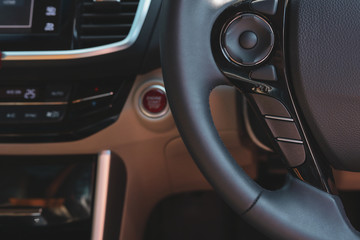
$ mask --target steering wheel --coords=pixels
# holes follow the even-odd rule
[[[353,171],[360,171],[360,126],[359,122],[360,108],[359,76],[360,44],[360,1],[354,0],[198,0],[164,0],[162,10],[161,54],[165,81],[169,102],[179,131],[189,151],[202,172],[215,189],[243,218],[273,239],[359,239],[360,235],[351,225],[344,211],[341,200],[337,195],[331,168]],[[281,190],[271,191],[264,189],[254,182],[237,164],[223,144],[214,126],[209,107],[209,97],[211,90],[219,85],[233,85],[243,94],[258,113],[272,138],[275,148],[281,153],[289,169],[286,185]]]

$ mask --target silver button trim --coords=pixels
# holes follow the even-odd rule
[[[291,118],[282,117],[267,115],[265,115],[265,118],[268,119],[277,120],[289,122],[293,122],[295,121]]]
[[[284,138],[278,138],[275,140],[282,142],[292,143],[297,144],[303,144],[303,141],[299,140]]]

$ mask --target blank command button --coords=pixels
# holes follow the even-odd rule
[[[265,66],[264,66],[255,70],[251,71],[250,76],[251,79],[257,80],[261,80],[276,81],[277,79],[277,75],[275,67],[272,65],[267,65]]]
[[[278,139],[278,143],[280,148],[284,155],[290,167],[297,167],[304,163],[306,159],[306,155],[304,147],[304,145],[299,143],[285,142],[280,139]]]
[[[280,117],[291,118],[290,114],[286,108],[281,102],[274,98],[258,94],[252,94],[253,97],[262,115],[267,115],[276,116]]]
[[[294,122],[285,121],[269,119],[266,119],[266,122],[270,129],[272,133],[275,138],[285,138],[297,140],[301,140],[301,137],[297,128]]]

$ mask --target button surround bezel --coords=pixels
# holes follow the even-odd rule
[[[267,60],[273,51],[275,39],[274,32],[270,24],[264,18],[259,15],[251,13],[240,13],[232,18],[231,20],[224,25],[221,31],[220,43],[221,49],[225,57],[230,61],[240,66],[247,67],[257,66]],[[250,15],[255,17],[263,22],[265,25],[270,31],[271,39],[271,43],[266,54],[259,60],[253,63],[242,63],[238,61],[232,56],[231,55],[229,51],[227,50],[225,42],[226,37],[226,33],[230,26],[236,21],[243,17],[245,17],[250,16]],[[261,41],[259,36],[257,36],[257,43],[255,46],[259,44],[260,40]],[[244,49],[247,50],[253,50],[253,48],[249,49]],[[257,35],[255,31],[254,33]]]

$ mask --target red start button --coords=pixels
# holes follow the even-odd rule
[[[161,114],[166,109],[167,105],[167,99],[165,91],[159,88],[152,88],[148,90],[147,90],[143,96],[142,100],[142,104],[145,111],[151,114]]]

